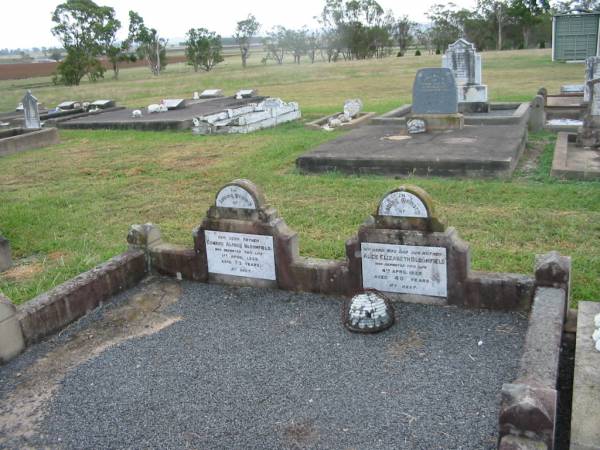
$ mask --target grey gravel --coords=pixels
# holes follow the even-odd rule
[[[49,413],[27,445],[34,447],[85,448],[153,448],[244,449],[300,448],[355,449],[495,449],[500,386],[516,377],[527,321],[518,313],[465,310],[447,307],[395,303],[396,325],[377,335],[357,335],[346,330],[340,321],[341,298],[250,288],[237,288],[183,282],[183,297],[165,311],[184,319],[153,335],[125,341],[68,372],[50,405]],[[58,340],[68,338],[68,332],[34,348],[14,363],[0,370],[4,382],[0,392],[9,388],[16,373]],[[81,328],[103,312],[101,308],[71,329]]]

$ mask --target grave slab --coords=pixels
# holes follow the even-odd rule
[[[512,174],[521,155],[527,138],[526,126],[465,126],[462,130],[434,133],[426,133],[409,136],[403,127],[396,125],[372,125],[353,130],[302,155],[296,161],[297,167],[304,172],[317,172],[338,171],[351,174],[374,174],[399,176],[418,175],[478,177],[507,177]]]
[[[194,117],[219,113],[219,112],[237,108],[253,103],[259,103],[265,97],[257,97],[238,99],[231,97],[224,97],[190,102],[185,108],[172,110],[166,112],[153,114],[146,113],[146,108],[141,108],[144,112],[141,118],[132,118],[133,109],[113,110],[90,116],[80,117],[60,122],[58,126],[62,128],[79,129],[127,129],[150,130],[167,130],[190,129],[193,125],[192,121]]]

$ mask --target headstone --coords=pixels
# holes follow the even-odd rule
[[[392,295],[401,295],[403,299],[440,304],[461,304],[465,298],[465,282],[468,272],[469,257],[468,246],[459,239],[454,229],[446,227],[438,221],[434,214],[432,200],[426,192],[414,186],[402,186],[384,195],[374,215],[360,227],[356,241],[348,251],[349,256],[355,253],[360,261],[354,266],[351,259],[351,267],[356,267],[362,281],[361,289],[372,289]]]
[[[487,86],[482,84],[481,56],[476,53],[474,45],[462,38],[449,45],[442,59],[442,67],[451,69],[455,77],[457,87],[458,103],[485,103],[488,101],[487,90]]]
[[[185,108],[186,104],[185,99],[164,99],[162,102],[163,106],[164,104],[168,110],[172,110],[181,109]]]
[[[359,99],[349,99],[344,102],[343,112],[345,116],[351,119],[357,117],[362,109],[363,105],[362,101]]]
[[[194,100],[198,100],[200,99],[200,95],[198,91],[194,91],[193,94],[193,95],[192,99]]]
[[[203,91],[202,91],[199,96],[200,99],[206,99],[223,97],[223,91],[220,89],[207,89]]]
[[[235,180],[221,188],[217,194],[215,200],[202,224],[194,231],[196,252],[206,261],[208,281],[221,282],[231,284],[271,287],[277,287],[279,280],[278,258],[289,258],[286,248],[289,231],[284,221],[279,218],[275,210],[267,205],[263,194],[250,180]]]
[[[447,68],[424,68],[417,72],[413,86],[412,99],[413,97],[412,114],[456,114],[458,110],[457,90],[455,81],[451,70]]]
[[[91,107],[95,107],[100,109],[104,109],[114,107],[116,104],[114,100],[102,99],[94,101],[90,105]]]
[[[591,56],[593,57],[588,57],[585,61],[585,74],[584,95],[583,102],[589,102],[591,97],[590,88],[588,82],[596,78],[600,77],[600,57],[596,56]]]
[[[28,90],[22,101],[24,109],[25,129],[37,129],[41,128],[40,117],[38,107],[38,102],[37,98],[32,95],[31,91]]]

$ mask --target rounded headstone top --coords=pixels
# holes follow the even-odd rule
[[[393,324],[395,319],[393,307],[391,303],[384,295],[377,291],[373,290],[367,290],[356,295],[344,303],[343,320],[346,327],[351,331],[366,333],[375,333],[387,329]]]
[[[264,196],[258,187],[250,181],[245,179],[237,179],[227,184],[221,188],[217,194],[215,202],[215,207],[221,208],[255,210],[263,208],[266,202]]]
[[[432,217],[433,213],[432,201],[429,195],[423,190],[415,186],[400,186],[400,187],[387,193],[382,199],[379,204],[377,215],[382,216],[387,216],[401,218],[413,218],[428,219]]]

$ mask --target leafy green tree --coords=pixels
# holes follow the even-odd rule
[[[508,10],[509,6],[508,0],[478,0],[478,4],[477,7],[479,12],[491,22],[493,22],[497,31],[496,46],[496,50],[502,50],[503,46],[503,30],[508,22],[509,18]]]
[[[209,71],[217,64],[223,61],[222,50],[221,36],[204,28],[191,28],[186,35],[187,40],[184,43],[186,48],[185,52],[188,64],[194,67],[196,73],[200,68],[205,71]]]
[[[247,18],[238,22],[235,30],[234,37],[239,47],[242,61],[242,66],[247,67],[247,61],[250,55],[250,48],[252,40],[260,28],[260,24],[252,14],[249,14]]]
[[[295,64],[300,64],[300,58],[308,52],[308,30],[304,28],[297,30],[285,30],[284,39],[284,46],[293,56]]]
[[[446,4],[434,4],[426,14],[432,23],[430,30],[432,42],[437,51],[444,52],[448,45],[460,38],[464,34],[463,25],[454,3],[450,2]]]
[[[555,8],[557,12],[562,13],[570,13],[574,12],[583,13],[600,12],[600,1],[596,0],[564,0],[556,3]]]
[[[160,73],[167,66],[166,47],[168,41],[160,37],[156,29],[147,27],[142,17],[134,11],[129,11],[129,32],[127,40],[128,44],[136,47],[135,51],[138,57],[146,61],[151,72],[157,77]]]
[[[405,54],[406,50],[413,42],[414,38],[413,34],[413,30],[416,24],[410,20],[408,16],[404,15],[398,19],[394,27],[394,36],[399,47],[400,54],[403,55]]]
[[[104,70],[98,59],[105,51],[105,44],[113,39],[121,24],[116,18],[114,9],[110,7],[100,6],[90,0],[67,0],[66,2],[58,5],[53,12],[52,19],[56,25],[52,28],[53,35],[60,39],[67,54],[66,58],[58,65],[56,81],[70,85],[78,85],[83,77],[87,74],[92,82],[103,76]]]
[[[509,9],[509,14],[519,26],[521,30],[523,38],[522,44],[524,48],[528,48],[529,46],[530,35],[534,27],[539,24],[542,23],[544,15],[548,14],[550,7],[549,0],[512,0]]]
[[[277,26],[265,34],[267,35],[262,39],[263,47],[267,54],[264,60],[273,59],[279,65],[283,64],[286,48],[286,36],[287,30],[281,26]]]

